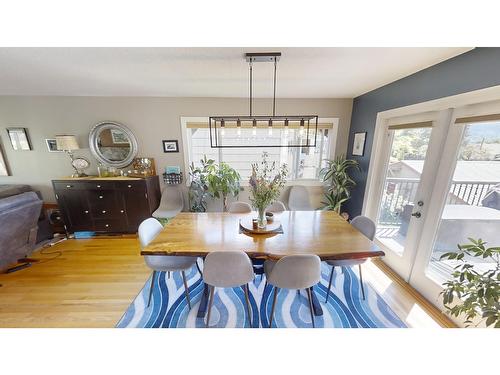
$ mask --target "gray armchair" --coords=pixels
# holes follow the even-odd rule
[[[8,197],[0,200],[0,271],[7,269],[9,265],[15,263],[20,259],[30,255],[33,251],[36,240],[37,232],[37,223],[42,207],[42,200],[40,200],[35,192],[26,192],[21,194]]]

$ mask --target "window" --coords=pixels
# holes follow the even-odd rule
[[[299,147],[274,147],[222,148],[211,148],[210,144],[208,124],[204,122],[191,122],[185,121],[184,133],[186,148],[186,160],[190,165],[193,161],[197,166],[204,155],[219,162],[226,162],[240,173],[243,182],[250,177],[252,163],[261,161],[262,152],[268,152],[270,161],[275,161],[280,164],[287,164],[289,171],[289,180],[319,180],[319,172],[325,163],[324,159],[328,159],[333,152],[331,145],[336,128],[332,122],[319,124],[315,148]],[[250,144],[275,144],[280,141],[283,146],[294,143],[298,144],[299,129],[273,129],[270,133],[268,129],[259,128],[255,129],[243,128],[239,131],[234,128],[227,128],[224,132],[223,138],[240,137]],[[310,143],[314,143],[314,130],[309,132]]]

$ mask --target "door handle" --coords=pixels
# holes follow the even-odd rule
[[[418,218],[422,217],[421,216],[421,213],[417,211],[417,212],[411,214],[411,216]]]

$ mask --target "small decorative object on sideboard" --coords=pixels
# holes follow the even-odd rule
[[[133,169],[127,171],[127,175],[131,177],[141,177],[156,176],[156,169],[155,165],[154,158],[146,157],[141,157],[133,159],[132,166]]]
[[[56,135],[56,146],[58,150],[65,151],[69,156],[71,160],[71,164],[75,171],[72,177],[87,177],[83,170],[89,167],[90,163],[87,159],[80,157],[75,158],[73,152],[74,150],[78,150],[79,146],[76,137],[73,135]]]

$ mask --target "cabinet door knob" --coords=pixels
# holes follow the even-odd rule
[[[120,213],[124,213],[124,210],[120,210]]]
[[[66,185],[66,188],[71,188],[73,186],[71,185]]]
[[[102,213],[106,213],[106,210],[102,210]]]
[[[83,211],[87,214],[90,212],[87,210]]]
[[[101,195],[100,194],[99,199],[103,199],[103,196]]]
[[[97,188],[101,188],[101,185],[97,185]]]
[[[131,188],[133,186],[129,185],[128,184],[128,188]]]
[[[109,227],[109,224],[106,224],[105,227]]]

